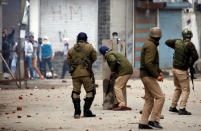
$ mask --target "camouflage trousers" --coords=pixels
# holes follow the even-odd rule
[[[93,97],[93,91],[92,93],[93,89],[92,79],[91,81],[90,77],[87,76],[85,77],[74,78],[72,79],[73,83],[73,92],[77,92],[75,93],[73,93],[72,97],[75,98],[80,98],[81,88],[83,84],[83,86],[86,92],[86,97]]]

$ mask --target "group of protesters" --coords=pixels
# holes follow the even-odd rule
[[[26,78],[31,79],[38,78],[42,79],[47,78],[55,78],[54,75],[54,71],[52,62],[53,58],[53,52],[51,43],[49,41],[47,35],[43,38],[39,37],[38,40],[35,40],[33,35],[28,35],[30,36],[26,36],[24,44],[25,60],[25,72]],[[5,62],[3,62],[3,72],[5,73],[9,73],[8,66],[11,70],[12,73],[15,77],[16,73],[17,65],[17,60],[18,56],[16,50],[20,49],[18,45],[14,40],[15,30],[13,26],[11,34],[10,32],[10,35],[7,28],[4,28],[2,34],[2,55],[5,60]],[[65,59],[64,64],[62,70],[61,78],[64,78],[65,74],[68,69],[68,65]],[[66,37],[64,40],[64,58],[67,54],[68,48],[68,40]],[[52,75],[45,75],[47,74],[46,70],[46,66],[47,64]],[[8,67],[6,66],[7,63]]]
[[[46,63],[47,63],[50,70],[52,74],[52,78],[54,78],[54,75],[52,63],[51,61],[53,58],[52,46],[48,40],[47,36],[42,39],[43,38],[38,38],[38,42],[34,40],[34,36],[32,35],[31,35],[27,37],[25,41],[24,52],[25,50],[25,60],[26,66],[25,66],[27,74],[26,72],[26,75],[31,79],[36,78],[38,77],[42,79],[45,77],[46,79]],[[29,70],[29,74],[28,76],[28,72]]]

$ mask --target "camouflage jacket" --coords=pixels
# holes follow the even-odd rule
[[[109,51],[105,54],[105,58],[112,72],[115,72],[117,76],[115,77],[126,75],[131,74],[133,73],[133,69],[132,66],[126,57],[122,55],[122,54],[115,51],[109,50],[111,51]]]
[[[72,78],[76,78],[86,76],[90,76],[90,71],[88,70],[92,70],[92,65],[97,58],[96,52],[92,45],[88,43],[83,41],[79,41],[78,43],[74,45],[74,47],[70,49],[67,55],[67,63],[69,64],[70,70],[72,70],[72,72],[71,72]]]
[[[192,42],[188,40],[174,39],[170,39],[165,42],[168,47],[169,45],[169,47],[174,49],[175,51],[174,56],[173,67],[177,69],[183,70],[187,70],[191,65],[192,67],[194,63],[198,58],[198,54],[193,43]],[[183,45],[181,48],[180,45]]]

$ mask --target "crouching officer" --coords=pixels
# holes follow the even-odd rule
[[[126,104],[125,98],[123,94],[123,90],[126,90],[126,86],[127,82],[131,76],[133,72],[132,66],[126,57],[122,55],[122,54],[115,51],[109,50],[110,49],[106,46],[101,46],[99,49],[100,53],[104,56],[107,61],[108,64],[111,70],[111,75],[113,75],[115,80],[114,89],[115,94],[117,102],[118,103],[114,103],[117,105],[116,107],[114,106],[113,110],[116,111],[131,110],[131,108],[127,107]]]
[[[186,105],[190,92],[190,87],[189,76],[188,71],[189,67],[192,67],[194,63],[198,58],[198,55],[194,45],[191,41],[191,39],[193,35],[191,31],[187,29],[184,29],[182,33],[183,39],[184,40],[178,39],[174,39],[168,40],[165,42],[167,46],[174,49],[175,50],[174,54],[173,69],[174,84],[176,88],[175,89],[173,97],[171,106],[169,109],[170,112],[178,112],[180,116],[181,115],[191,115],[191,113],[187,111],[186,110]],[[179,110],[177,110],[177,103],[180,97],[181,95],[181,100],[179,108]]]
[[[158,44],[159,46],[159,41],[162,35],[160,28],[156,27],[155,27],[150,30],[150,32],[149,37],[144,44],[144,45],[142,49],[141,62],[140,72],[140,76],[145,88],[145,103],[142,112],[141,120],[139,125],[139,129],[153,129],[152,127],[160,129],[164,128],[159,124],[161,112],[164,104],[165,98],[165,97],[157,81],[163,81],[163,75],[161,70],[159,67],[159,56],[157,48]],[[151,113],[150,121],[148,121],[150,115]]]
[[[75,111],[74,116],[75,119],[79,119],[80,117],[81,112],[80,105],[80,100],[81,86],[83,85],[86,92],[86,98],[83,100],[85,101],[84,108],[84,117],[95,117],[95,115],[91,112],[90,108],[94,99],[95,95],[95,90],[92,83],[91,76],[92,65],[97,58],[96,52],[94,49],[92,45],[87,42],[87,34],[82,32],[78,34],[77,38],[77,42],[74,46],[74,47],[69,50],[67,57],[67,61],[69,65],[70,69],[70,72],[72,76],[73,88],[72,95],[72,99],[74,106]]]

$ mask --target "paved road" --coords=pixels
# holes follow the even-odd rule
[[[71,81],[69,78],[65,83],[60,80],[37,80],[29,82],[29,89],[4,88],[1,85],[0,96],[0,130],[11,131],[15,130],[18,131],[28,130],[29,131],[137,131],[138,124],[140,117],[139,112],[143,106],[144,100],[141,98],[144,94],[143,86],[140,80],[130,80],[128,84],[132,87],[127,89],[128,97],[128,106],[132,107],[133,111],[108,111],[102,110],[102,81],[98,80],[97,82],[99,86],[97,89],[97,94],[94,102],[92,106],[92,110],[98,116],[94,118],[82,118],[76,121],[73,117],[73,106],[71,98],[71,94],[72,86]],[[187,109],[192,112],[193,115],[189,116],[180,116],[174,113],[169,113],[167,108],[169,108],[174,87],[171,79],[165,79],[163,83],[160,83],[161,87],[162,87],[166,97],[165,106],[164,104],[163,112],[165,119],[160,122],[164,127],[163,131],[201,131],[201,80],[196,80],[195,83],[196,92],[192,91],[189,100]],[[84,89],[81,96],[82,100],[81,103],[83,108]],[[17,111],[18,106],[22,107],[22,111]]]

